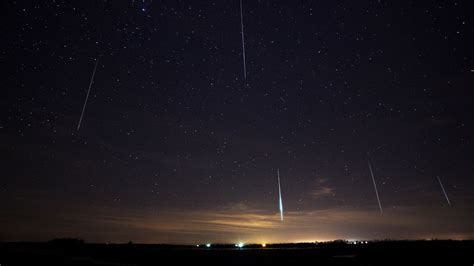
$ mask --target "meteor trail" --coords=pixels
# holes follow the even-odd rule
[[[438,180],[444,195],[447,202],[450,207],[451,205],[451,204],[446,192],[442,183],[438,175],[437,178]]]
[[[379,196],[378,191],[375,180],[373,172],[371,165],[370,160],[368,160],[368,164],[370,171],[373,183],[377,198],[381,214],[383,214],[383,211]]]
[[[99,60],[98,58],[96,61],[96,62],[92,75],[88,90],[84,104],[82,110],[81,114],[77,127],[77,131],[79,131],[83,117],[84,113],[87,103],[92,86],[96,70]]]
[[[240,0],[240,8],[241,26],[241,32],[242,46],[243,64],[244,79],[246,80],[246,75],[247,77],[246,70],[246,66],[245,49],[244,31],[243,17],[242,2],[242,0]]]
[[[278,182],[279,194],[279,202],[280,218],[282,222],[284,220],[283,211],[283,206],[281,193],[280,178],[279,169],[277,169]]]

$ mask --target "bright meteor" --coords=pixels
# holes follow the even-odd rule
[[[240,8],[241,26],[241,31],[242,49],[243,63],[243,67],[244,79],[246,80],[247,75],[246,66],[245,48],[244,30],[243,15],[242,4],[242,0],[240,0]]]
[[[371,160],[368,160],[368,164],[370,171],[374,187],[376,194],[376,195],[378,202],[380,211],[383,215],[383,211],[381,203],[379,196],[378,191],[375,180],[372,168],[370,161]]]
[[[279,194],[279,202],[280,218],[282,222],[284,219],[283,211],[283,207],[281,191],[280,178],[279,169],[277,169],[278,184]]]
[[[99,60],[100,59],[97,59],[95,65],[90,82],[88,90],[84,104],[82,110],[81,114],[77,127],[77,131],[79,131],[83,117],[84,113],[88,100],[89,96],[92,86],[94,79],[94,78],[96,71]]]
[[[441,187],[442,191],[449,206],[451,206],[451,204],[446,192],[439,176],[437,176],[437,178]]]

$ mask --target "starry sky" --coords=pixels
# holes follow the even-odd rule
[[[465,239],[474,237],[473,123],[474,53],[473,5],[466,1],[296,1],[243,0],[242,10],[245,38],[246,80],[243,69],[240,6],[239,0],[205,1],[98,1],[7,1],[0,2],[0,64],[2,72],[0,106],[0,157],[2,173],[0,180],[0,241],[42,241],[57,237],[78,237],[90,242],[197,243],[212,242],[282,242],[342,239],[397,239],[440,238]],[[280,172],[285,221],[279,221],[277,168]],[[97,59],[97,68],[80,130],[77,126]],[[370,160],[384,213],[380,211],[368,165]]]

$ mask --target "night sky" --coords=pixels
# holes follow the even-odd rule
[[[0,241],[45,241],[57,237],[78,237],[90,242],[143,242],[147,243],[266,242],[317,241],[336,239],[379,239],[474,238],[474,167],[473,142],[474,34],[473,7],[470,1],[242,1],[247,75],[244,79],[240,8],[239,0],[205,1],[13,1],[7,0],[0,3],[0,63],[1,67],[0,128]],[[277,169],[279,169],[285,220],[279,220]],[[80,129],[78,123],[97,59],[98,64]],[[383,209],[381,214],[368,164],[370,160]]]

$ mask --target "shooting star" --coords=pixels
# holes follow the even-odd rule
[[[375,180],[372,168],[370,161],[370,158],[368,161],[368,164],[371,175],[373,183],[377,198],[381,214],[383,214],[383,211],[381,203],[379,196],[378,191]]]
[[[451,206],[451,204],[446,192],[442,183],[439,176],[437,176],[437,178],[441,187],[442,191],[449,206]]]
[[[79,131],[83,117],[84,113],[87,103],[92,86],[93,82],[97,67],[99,60],[98,58],[96,61],[96,62],[92,75],[89,86],[85,101],[83,106],[81,114],[77,127],[77,131]]]
[[[243,0],[240,0],[240,8],[241,26],[241,31],[242,47],[243,63],[243,67],[244,79],[246,80],[247,73],[246,72],[246,65],[245,48],[244,30],[243,18],[242,1]]]
[[[282,222],[284,220],[283,209],[282,197],[281,193],[280,178],[279,169],[277,169],[278,182],[279,196],[279,202],[280,218]]]

